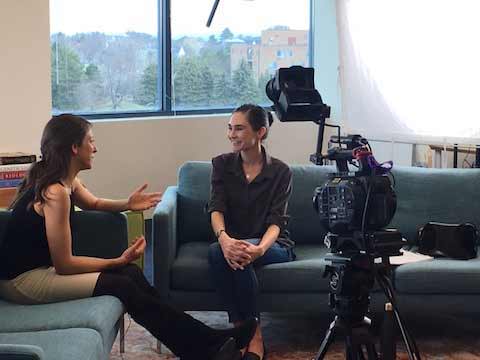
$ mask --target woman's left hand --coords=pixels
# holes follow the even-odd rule
[[[140,211],[146,210],[151,208],[157,205],[161,200],[162,196],[162,192],[144,193],[143,191],[147,188],[148,184],[144,184],[138,188],[129,196],[128,201],[128,206],[129,210]]]
[[[249,263],[253,263],[255,260],[264,255],[265,252],[261,246],[252,244],[247,242],[244,243],[248,244],[245,250],[251,258],[251,259]]]

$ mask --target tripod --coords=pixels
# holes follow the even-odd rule
[[[371,321],[366,315],[369,309],[370,297],[369,293],[372,288],[376,279],[392,306],[396,321],[401,332],[407,351],[410,360],[420,360],[420,355],[414,339],[410,335],[397,309],[393,289],[388,275],[389,267],[388,257],[382,257],[382,264],[375,264],[373,256],[362,253],[355,253],[348,256],[329,254],[325,259],[331,261],[332,265],[327,265],[324,276],[330,276],[330,284],[329,305],[335,313],[335,318],[330,325],[314,360],[323,360],[338,331],[344,334],[346,360],[395,360],[395,353],[389,353],[387,349],[381,349],[381,355],[376,351],[374,339],[371,330]]]

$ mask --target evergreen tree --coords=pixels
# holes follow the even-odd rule
[[[183,57],[178,60],[174,67],[173,80],[173,94],[175,106],[177,108],[194,107],[201,104],[203,95],[202,90],[202,76],[201,65],[196,57]]]
[[[201,74],[200,72],[200,92],[199,105],[207,107],[210,106],[213,101],[212,95],[214,86],[214,78],[210,69],[211,67],[205,64],[200,67]]]
[[[81,83],[78,90],[80,106],[81,110],[97,111],[101,104],[105,102],[104,92],[103,87],[103,79],[100,70],[98,66],[94,64],[89,64],[85,69],[85,74],[84,79]]]
[[[222,43],[226,41],[227,40],[231,39],[235,36],[234,35],[227,26],[222,32],[220,36],[220,39]]]
[[[94,64],[90,64],[86,67],[85,72],[85,74],[88,81],[96,81],[101,77],[100,74],[99,67]]]
[[[52,95],[52,105],[54,110],[60,112],[78,110],[80,106],[78,90],[84,74],[82,64],[77,53],[62,42],[56,41],[51,46],[51,73]]]
[[[150,63],[144,70],[140,81],[140,85],[136,95],[136,102],[139,104],[149,106],[158,106],[157,93],[157,63]]]
[[[232,96],[234,101],[239,104],[250,103],[255,103],[258,99],[259,91],[256,83],[254,79],[253,72],[246,62],[242,59],[238,68],[233,72],[232,81]]]
[[[214,106],[224,106],[229,105],[233,106],[231,91],[231,86],[228,75],[224,72],[216,74],[214,77],[213,96],[213,102]]]
[[[273,77],[271,76],[270,76],[268,72],[264,72],[259,78],[258,82],[258,86],[259,96],[257,102],[259,104],[267,104],[271,103],[271,100],[267,98],[266,91],[266,85],[268,81]]]

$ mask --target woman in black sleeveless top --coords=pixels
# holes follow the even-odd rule
[[[78,256],[72,254],[72,232],[70,219],[75,205],[81,208],[105,211],[146,210],[156,205],[161,200],[161,193],[145,193],[146,184],[140,187],[124,200],[114,200],[97,198],[87,190],[77,178],[78,172],[91,168],[94,155],[97,151],[90,123],[81,117],[67,114],[53,117],[47,124],[43,132],[41,143],[42,160],[32,165],[12,205],[12,214],[4,240],[0,247],[0,296],[9,301],[27,304],[47,303],[93,296],[112,295],[120,299],[134,320],[144,327],[182,359],[228,360],[240,358],[239,349],[249,342],[255,330],[256,320],[252,319],[239,329],[215,330],[162,302],[156,289],[150,285],[139,268],[131,263],[143,254],[146,245],[144,237],[139,237],[120,257],[112,259]]]

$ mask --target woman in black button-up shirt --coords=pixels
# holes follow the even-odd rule
[[[288,220],[286,212],[291,190],[292,173],[285,163],[269,155],[261,144],[268,134],[269,127],[273,119],[272,115],[259,106],[248,104],[241,106],[234,111],[228,124],[228,137],[232,144],[233,152],[217,156],[212,161],[211,197],[209,204],[212,227],[218,241],[209,247],[209,260],[213,279],[219,293],[228,310],[229,320],[237,326],[252,316],[260,317],[257,305],[258,281],[253,267],[274,263],[292,261],[295,257],[293,251],[293,241],[289,239],[286,227]],[[259,325],[256,333],[245,352],[244,359],[254,360],[264,358],[264,347]]]

